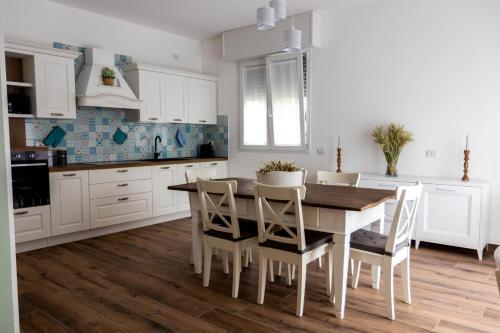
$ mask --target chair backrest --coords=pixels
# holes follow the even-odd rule
[[[359,186],[358,185],[362,174],[356,173],[339,173],[331,171],[327,171],[317,170],[317,183],[325,185],[342,185],[355,187]]]
[[[213,168],[207,168],[205,169],[192,169],[186,170],[185,174],[186,182],[188,183],[192,183],[196,182],[198,178],[208,180],[216,178],[216,170]]]
[[[500,247],[498,247],[495,252],[494,256],[495,258],[497,268],[496,269],[496,275],[499,291],[500,293]]]
[[[215,230],[232,234],[233,238],[240,238],[240,233],[237,210],[235,202],[234,194],[237,190],[237,183],[235,180],[223,181],[214,181],[199,179],[198,178],[197,183],[199,199],[201,206],[201,211],[204,231]],[[223,214],[220,208],[226,205],[229,209],[229,214]],[[219,223],[213,223],[216,216]],[[229,219],[225,216],[229,215]]]
[[[306,246],[304,232],[304,226],[301,201],[304,199],[306,191],[305,186],[280,187],[256,183],[254,189],[255,201],[259,235],[259,241],[263,242],[267,240],[296,245],[299,251],[304,250]],[[294,211],[295,225],[295,233],[284,221],[285,214],[293,207]],[[266,228],[265,212],[269,212],[270,218],[268,220],[269,224]],[[286,234],[277,235],[276,232],[284,230]],[[275,203],[279,200],[279,204]]]
[[[418,209],[423,188],[423,186],[419,181],[413,186],[401,186],[397,188],[396,196],[398,201],[388,237],[386,248],[386,252],[393,254],[397,246],[401,244],[410,244]]]

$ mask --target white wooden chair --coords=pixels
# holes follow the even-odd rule
[[[296,265],[298,269],[297,278],[297,300],[296,315],[300,317],[303,313],[307,264],[325,254],[329,254],[327,262],[326,287],[327,294],[330,294],[331,282],[331,271],[333,260],[332,252],[333,246],[331,234],[323,232],[304,229],[304,225],[301,200],[305,197],[306,186],[284,187],[272,186],[256,183],[255,188],[255,198],[256,212],[259,230],[259,275],[258,304],[263,304],[264,300],[268,260],[275,260],[287,263],[287,266]],[[290,226],[283,221],[288,210],[294,208],[294,227]],[[269,213],[271,218],[266,221],[265,212]],[[270,201],[280,200],[280,204],[274,204]],[[291,277],[290,271],[288,277],[289,281]]]
[[[235,180],[227,181],[210,181],[198,179],[197,185],[199,198],[201,207],[204,235],[203,234],[204,250],[204,271],[203,286],[208,288],[209,284],[213,248],[219,249],[233,253],[233,280],[232,297],[237,298],[238,294],[241,268],[241,261],[242,251],[258,244],[258,231],[257,224],[253,221],[239,219],[235,201],[234,194],[237,190],[237,183]],[[229,208],[229,216],[223,214],[220,210],[222,206],[226,201]]]
[[[496,272],[495,270],[497,282],[498,283],[499,291],[500,293],[500,248],[499,246],[496,250],[494,255],[497,267]]]
[[[200,177],[200,179],[209,180],[216,178],[216,170],[213,168],[209,168],[205,169],[192,169],[186,170],[185,174],[186,182],[189,183],[193,183],[197,181]]]
[[[352,282],[352,287],[356,288],[358,284],[361,262],[381,266],[385,297],[387,304],[387,317],[392,320],[395,320],[394,297],[394,267],[402,262],[402,274],[404,293],[404,300],[407,304],[411,304],[410,277],[410,260],[411,238],[416,217],[423,186],[419,181],[417,184],[413,186],[398,187],[397,192],[397,199],[398,201],[390,232],[388,236],[365,230],[360,230],[352,234],[350,244],[351,248],[350,252],[350,256],[354,261],[354,272]]]

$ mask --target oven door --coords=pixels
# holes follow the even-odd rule
[[[50,205],[49,182],[49,178],[48,165],[47,161],[34,161],[32,162],[28,162],[12,163],[12,170],[13,192],[13,203],[14,209]]]

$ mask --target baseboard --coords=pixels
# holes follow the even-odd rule
[[[105,235],[109,234],[143,227],[172,221],[192,216],[190,211],[181,212],[147,219],[111,226],[63,235],[16,244],[16,253],[20,253],[34,250],[62,244]]]

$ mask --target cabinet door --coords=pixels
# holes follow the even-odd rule
[[[226,178],[228,177],[228,173],[227,162],[225,161],[215,161],[213,162],[205,162],[200,164],[201,168],[210,168],[215,169],[217,179],[222,178]]]
[[[169,190],[168,187],[177,183],[177,168],[175,165],[153,167],[153,216],[160,216],[177,212],[177,198],[176,191]]]
[[[35,83],[36,105],[36,117],[45,118],[76,119],[75,81],[74,64],[73,59],[41,54],[35,54]]]
[[[143,99],[143,107],[140,112],[140,121],[147,122],[161,123],[165,121],[164,114],[164,100],[163,75],[159,73],[140,71],[140,98]]]
[[[481,193],[481,188],[455,186],[433,185],[425,185],[417,222],[417,239],[423,241],[427,241],[441,244],[471,248],[477,248],[479,240]]]
[[[25,242],[40,239],[51,237],[50,214],[50,206],[42,206],[40,207],[35,207],[24,209],[19,209],[14,211],[15,237],[17,243]]]
[[[188,122],[188,78],[172,75],[165,75],[165,94],[166,116],[166,121],[173,123],[183,123]]]
[[[190,123],[205,124],[216,124],[217,120],[217,86],[216,82],[212,81],[190,78],[189,81],[189,106],[188,110],[189,120]]]
[[[178,164],[177,184],[185,184],[186,182],[185,174],[186,170],[191,169],[199,169],[200,165],[195,163],[192,163],[188,164]],[[188,192],[182,191],[178,191],[177,195],[178,209],[179,212],[186,211],[190,210],[189,196]]]
[[[91,220],[92,228],[96,228],[109,226],[123,223],[141,220],[152,217],[152,192],[135,194],[124,196],[103,198],[97,199],[92,199],[90,204]]]
[[[89,208],[89,194],[88,171],[73,172],[51,173],[50,178],[51,215],[52,229],[53,236],[76,232],[90,229]]]

